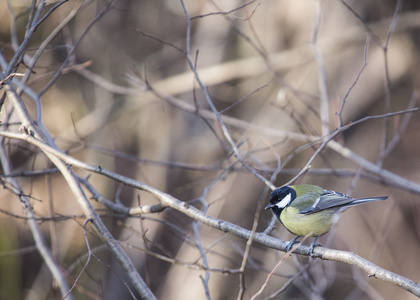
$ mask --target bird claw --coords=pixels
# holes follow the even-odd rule
[[[308,251],[307,254],[313,258],[315,258],[314,254],[313,253],[314,248],[318,246],[323,246],[319,243],[316,243],[316,242],[318,238],[317,236],[312,243],[311,243]],[[298,236],[296,237],[295,237],[288,243],[286,248],[286,252],[290,252],[294,244],[299,243],[301,242],[297,240],[300,237]]]
[[[308,250],[308,255],[312,257],[313,259],[314,257],[314,256],[313,252],[314,248],[318,246],[323,246],[319,243],[316,243],[316,242],[318,238],[314,238],[316,239],[310,244],[309,252]]]
[[[295,243],[299,243],[301,242],[296,240],[300,237],[296,236],[298,237],[294,237],[288,244],[286,248],[286,252],[290,252],[291,249]]]

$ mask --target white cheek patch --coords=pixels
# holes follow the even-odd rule
[[[291,199],[291,195],[290,193],[288,194],[279,202],[274,205],[281,209],[286,207],[289,203]]]

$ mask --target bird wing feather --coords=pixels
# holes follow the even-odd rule
[[[385,196],[378,197],[360,198],[351,198],[350,196],[337,192],[326,190],[324,191],[315,202],[311,205],[304,209],[299,212],[299,214],[306,214],[306,215],[329,209],[344,210],[353,206],[369,202],[376,201],[385,200],[389,197]],[[309,202],[308,199],[301,199],[305,202]]]
[[[314,203],[314,204],[304,209],[299,212],[301,214],[310,214],[318,212],[323,210],[336,208],[339,209],[350,204],[356,200],[344,194],[332,191],[325,190]]]

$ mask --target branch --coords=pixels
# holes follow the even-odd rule
[[[391,108],[391,83],[389,65],[389,58],[388,54],[389,44],[392,35],[394,34],[398,19],[402,8],[403,0],[398,0],[396,6],[392,20],[389,28],[385,44],[383,48],[384,63],[385,71],[385,86],[384,109],[385,113],[389,113]],[[386,150],[388,142],[388,138],[390,129],[390,122],[389,118],[385,118],[384,123],[384,127],[382,135],[382,139],[380,147],[380,154],[377,163],[378,166],[382,166],[385,159]]]
[[[14,194],[18,196],[26,215],[28,224],[35,242],[37,250],[50,271],[53,277],[56,281],[60,290],[62,296],[65,296],[70,289],[63,273],[49,248],[36,219],[30,200],[25,196],[19,183],[15,177],[9,177],[5,180],[10,183]],[[8,156],[4,147],[4,138],[0,138],[0,160],[2,164],[3,173],[7,174],[11,173],[12,168]],[[68,298],[69,300],[73,299],[69,294]]]
[[[269,181],[258,173],[246,162],[235,143],[223,119],[220,114],[217,110],[212,100],[207,88],[203,83],[198,73],[191,55],[190,47],[191,29],[192,31],[191,24],[192,19],[189,13],[183,0],[181,0],[182,7],[187,18],[186,50],[186,58],[191,69],[194,74],[196,80],[204,93],[206,100],[217,120],[222,131],[224,136],[230,145],[236,157],[242,164],[246,168],[256,177],[273,190],[275,189],[275,186]]]
[[[323,57],[318,41],[318,36],[320,29],[322,21],[322,15],[321,0],[318,0],[316,6],[316,23],[314,29],[312,41],[312,47],[314,54],[315,60],[317,64],[318,76],[318,83],[320,98],[320,117],[322,133],[323,136],[327,135],[330,131],[329,112],[328,96],[327,83],[327,79],[325,67],[325,63]]]
[[[38,147],[51,158],[52,157],[59,159],[72,166],[103,175],[116,181],[140,190],[149,192],[162,202],[163,205],[170,207],[193,219],[223,232],[231,234],[246,240],[250,239],[253,233],[251,231],[226,221],[215,218],[206,214],[192,206],[173,197],[147,184],[121,175],[110,171],[99,166],[94,166],[78,160],[65,154],[58,150],[27,134],[19,134],[7,132],[0,132],[0,136],[26,141]],[[420,298],[420,284],[402,276],[384,269],[361,257],[353,253],[344,251],[330,249],[322,247],[315,247],[313,256],[326,260],[341,262],[356,266],[370,275],[368,277],[374,277],[401,287]],[[288,242],[271,237],[261,233],[255,233],[253,237],[253,241],[262,245],[285,252]],[[304,245],[300,245],[295,251],[296,254],[307,255],[310,246]]]
[[[102,238],[105,240],[110,250],[122,267],[138,293],[145,299],[156,299],[153,294],[137,271],[134,265],[128,256],[121,247],[115,240],[104,224],[87,198],[71,167],[70,167],[62,160],[58,156],[54,155],[49,152],[45,152],[46,155],[62,174],[68,184],[86,217],[92,219],[92,222]],[[8,98],[17,112],[24,131],[30,133],[26,136],[41,144],[47,146],[42,140],[43,137],[30,119],[29,114],[21,99],[17,95],[16,91],[12,85],[6,83],[5,87],[8,94]],[[54,144],[48,145],[49,149],[54,149],[54,151],[60,153]],[[55,275],[54,269],[50,271]],[[47,140],[52,141],[51,136]],[[63,295],[66,295],[66,291]]]
[[[370,120],[419,112],[420,108],[416,107],[411,109],[373,116],[368,116],[341,127],[326,137],[330,139],[326,147],[334,151],[355,164],[359,167],[363,167],[367,171],[380,177],[384,182],[393,184],[414,193],[420,194],[420,184],[404,178],[381,167],[369,161],[343,145],[336,141],[331,139],[331,136],[336,136],[352,127]],[[275,129],[250,123],[233,117],[225,116],[223,118],[225,123],[235,127],[248,130],[261,135],[276,137],[283,139],[291,139],[297,141],[302,141],[312,143],[322,143],[323,139],[322,137],[293,132],[284,130]],[[184,111],[191,113],[195,113],[199,116],[214,120],[216,120],[216,116],[210,111],[201,108],[197,111],[194,106],[183,101],[175,97],[168,95],[163,95],[153,90],[154,93],[172,105]]]

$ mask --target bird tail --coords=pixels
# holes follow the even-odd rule
[[[354,206],[365,203],[376,201],[380,201],[388,199],[388,196],[381,196],[379,197],[375,197],[363,198],[355,199],[347,206]]]

